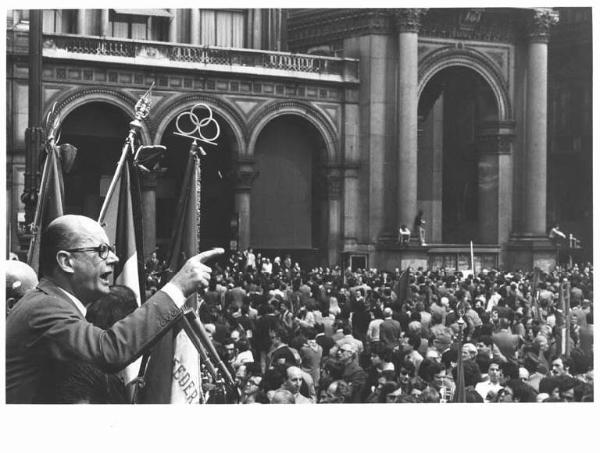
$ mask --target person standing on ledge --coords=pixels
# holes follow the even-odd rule
[[[110,278],[118,259],[109,245],[107,236],[101,225],[86,216],[66,215],[53,220],[41,236],[40,253],[40,282],[36,289],[26,294],[10,313],[6,321],[6,403],[30,403],[43,402],[40,395],[44,394],[44,385],[51,380],[52,374],[62,363],[77,361],[92,364],[107,372],[120,370],[140,356],[180,319],[185,300],[201,286],[207,286],[212,271],[204,262],[223,253],[223,249],[215,249],[192,256],[164,287],[140,307],[105,331],[85,320],[86,307],[110,291]]]
[[[413,231],[418,234],[419,245],[424,246],[426,245],[425,240],[425,230],[424,226],[426,222],[423,218],[423,211],[419,209],[417,216],[415,217]]]

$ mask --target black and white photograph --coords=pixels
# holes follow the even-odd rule
[[[110,412],[135,419],[142,415],[186,418],[195,427],[219,413],[211,447],[220,452],[244,447],[231,426],[285,417],[278,430],[251,430],[257,442],[280,431],[319,452],[307,439],[311,430],[331,430],[330,449],[339,435],[348,451],[369,449],[366,438],[351,446],[364,428],[383,432],[377,448],[425,448],[422,436],[436,436],[435,426],[454,422],[457,446],[467,429],[518,431],[530,449],[541,434],[545,451],[563,451],[569,436],[590,436],[594,392],[594,270],[593,45],[597,14],[592,5],[578,6],[378,4],[277,4],[254,7],[202,2],[144,9],[106,8],[100,3],[30,6],[13,2],[5,12],[5,130],[2,154],[6,190],[3,196],[5,305],[3,418],[38,416],[41,424],[66,412],[69,418]],[[406,427],[398,444],[392,431],[417,414],[430,429],[412,439]],[[528,433],[525,422],[545,416],[548,422]],[[272,404],[305,405],[301,408],[271,408]],[[505,439],[497,431],[479,440]],[[552,429],[567,436],[556,444]]]

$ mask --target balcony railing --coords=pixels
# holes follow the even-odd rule
[[[247,73],[257,72],[288,77],[312,78],[343,82],[358,82],[358,60],[281,52],[264,51],[248,49],[199,46],[184,44],[133,40],[62,34],[44,34],[43,55],[49,57],[95,59],[106,59],[134,63],[153,64],[159,66],[202,68],[208,70],[224,70]]]

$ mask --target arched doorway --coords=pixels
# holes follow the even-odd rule
[[[280,116],[270,121],[259,134],[255,148],[256,169],[258,174],[253,184],[251,193],[250,244],[256,249],[263,251],[268,255],[291,253],[296,261],[302,261],[304,265],[314,265],[326,257],[327,239],[327,189],[322,171],[323,161],[324,140],[318,131],[309,121],[296,115],[291,114]]]
[[[89,102],[77,108],[67,115],[61,125],[61,132],[60,143],[70,143],[79,149],[71,172],[64,177],[65,189],[65,213],[80,214],[96,219],[99,215],[102,204],[120,156],[124,142],[129,130],[129,124],[131,120],[125,112],[116,106],[102,102]]]
[[[480,212],[480,157],[478,149],[478,130],[483,123],[498,120],[498,109],[494,94],[488,83],[474,70],[459,66],[453,66],[441,70],[430,79],[422,92],[419,102],[419,121],[418,192],[419,205],[429,223],[427,241],[434,243],[467,243],[472,240],[477,242],[480,234],[479,221],[484,212]]]
[[[201,203],[200,250],[215,247],[229,248],[231,238],[230,223],[234,210],[232,160],[236,143],[233,130],[221,116],[213,112],[214,117],[220,126],[220,136],[215,140],[216,146],[199,143],[207,154],[201,157]],[[156,228],[157,242],[161,256],[168,256],[166,249],[169,243],[178,199],[181,190],[186,190],[181,185],[189,151],[192,140],[176,134],[176,118],[168,124],[162,137],[161,144],[168,148],[161,165],[165,169],[158,179],[156,204],[157,208]],[[194,126],[186,123],[187,118],[183,117],[180,123],[181,130],[190,131]],[[209,126],[201,132],[207,137],[213,137],[215,133]]]

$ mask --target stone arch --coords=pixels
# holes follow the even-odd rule
[[[489,85],[493,93],[497,103],[499,120],[504,121],[512,119],[512,109],[508,92],[508,83],[493,61],[483,53],[472,49],[449,47],[444,47],[426,55],[419,63],[419,76],[418,97],[420,98],[423,91],[433,76],[443,69],[454,66],[461,66],[469,68],[478,73]]]
[[[135,116],[135,105],[139,99],[127,93],[117,90],[96,87],[94,88],[77,88],[61,94],[46,104],[43,116],[44,119],[52,111],[53,105],[56,105],[52,121],[58,114],[63,120],[72,112],[83,105],[92,102],[103,102],[117,107],[124,111],[132,120]],[[142,142],[148,144],[152,143],[150,130],[152,129],[152,124],[147,117],[142,123],[141,134]]]
[[[233,157],[245,154],[245,147],[247,132],[244,121],[242,116],[233,105],[219,98],[205,95],[194,95],[192,96],[184,95],[171,102],[167,103],[159,112],[157,117],[161,119],[156,129],[154,139],[158,142],[162,137],[168,125],[182,112],[200,102],[204,103],[211,107],[214,111],[226,121],[233,132],[235,139],[236,147]]]
[[[315,127],[322,137],[325,144],[326,163],[334,163],[339,161],[339,141],[337,137],[335,126],[328,117],[315,107],[305,102],[293,101],[277,101],[271,102],[264,106],[254,113],[251,119],[249,127],[251,132],[247,150],[248,156],[253,158],[257,140],[264,127],[272,120],[283,115],[294,115],[299,116],[307,120]]]

